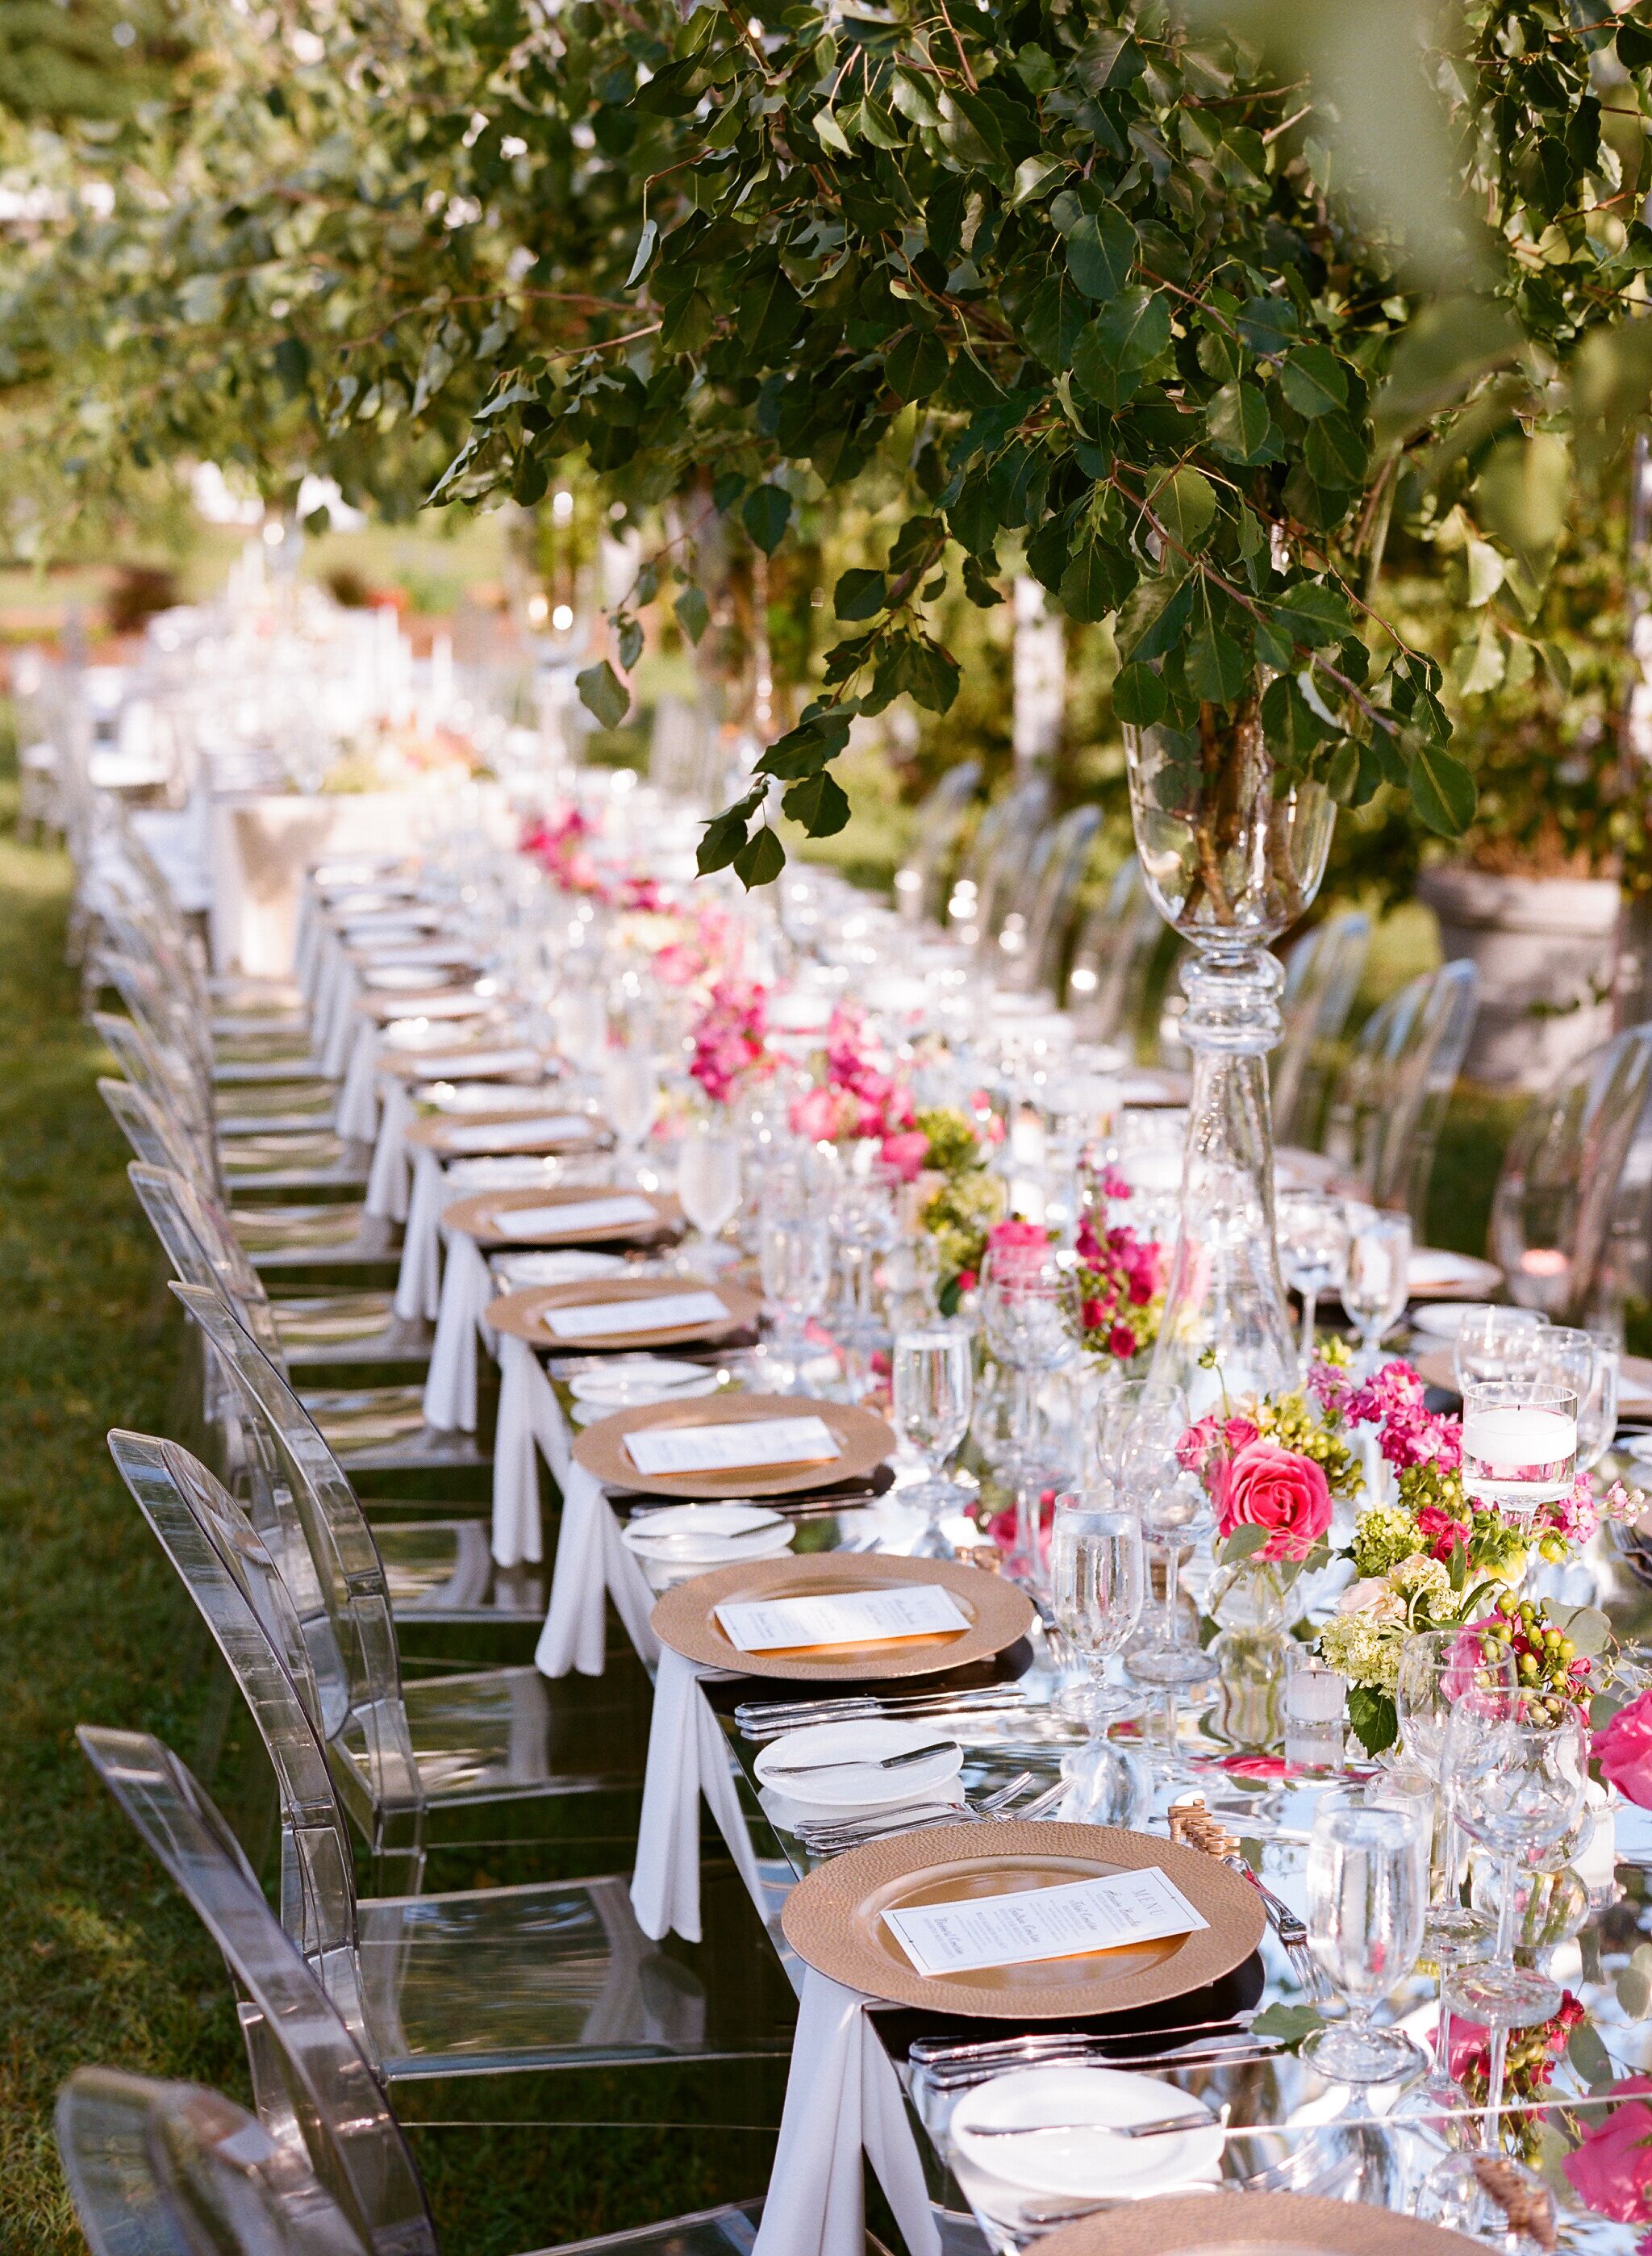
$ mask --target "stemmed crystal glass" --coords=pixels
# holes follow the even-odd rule
[[[701,1264],[716,1266],[737,1257],[716,1242],[739,1207],[742,1184],[741,1138],[729,1122],[712,1119],[697,1119],[690,1122],[678,1150],[678,1195],[685,1215],[698,1234],[692,1257]]]
[[[1494,1715],[1505,1708],[1518,1689],[1515,1661],[1508,1646],[1485,1639],[1476,1629],[1460,1627],[1411,1632],[1399,1655],[1395,1701],[1404,1753],[1443,1791],[1447,1729],[1456,1711],[1483,1709]],[[1446,1796],[1441,1899],[1428,1907],[1424,1932],[1426,1952],[1442,1969],[1434,2067],[1416,2098],[1433,2106],[1461,2104],[1463,2096],[1449,2069],[1445,2041],[1450,2022],[1445,1997],[1447,1968],[1480,1952],[1490,1925],[1483,1914],[1459,1901],[1463,1841],[1460,1826]]]
[[[925,1512],[929,1524],[914,1555],[953,1556],[953,1547],[940,1533],[939,1521],[947,1510],[962,1502],[969,1492],[946,1479],[946,1468],[968,1432],[973,1400],[973,1342],[962,1326],[941,1324],[897,1334],[892,1350],[891,1422],[898,1441],[924,1460],[925,1478],[903,1492],[903,1499]]]
[[[1356,1207],[1349,1212],[1349,1239],[1341,1300],[1360,1334],[1360,1358],[1367,1372],[1375,1367],[1382,1336],[1403,1312],[1407,1301],[1412,1235],[1409,1218],[1407,1215]]]
[[[1541,1505],[1564,1501],[1575,1484],[1578,1442],[1578,1397],[1570,1386],[1522,1378],[1466,1383],[1463,1391],[1462,1455],[1461,1475],[1465,1494],[1483,1507],[1494,1507],[1513,1527],[1529,1533]]]
[[[1049,1474],[1039,1444],[1037,1389],[1041,1378],[1061,1366],[1076,1352],[1079,1329],[1078,1287],[1075,1278],[1044,1248],[1016,1246],[1002,1250],[989,1247],[983,1263],[981,1305],[987,1343],[993,1357],[1015,1375],[1014,1447],[1004,1465],[1005,1475],[1021,1484],[1034,1482]]]
[[[640,1160],[642,1148],[653,1124],[660,1097],[659,1069],[651,1047],[644,1038],[610,1047],[604,1052],[601,1069],[601,1094],[605,1112],[619,1139],[621,1164],[634,1169]]]
[[[1454,1968],[1448,1976],[1447,1994],[1451,2008],[1492,2026],[1520,2026],[1548,2020],[1560,2007],[1563,1990],[1546,1976],[1516,1966],[1514,1956],[1518,1906],[1517,1867],[1564,1840],[1578,1823],[1585,1808],[1590,1730],[1578,1709],[1536,1690],[1494,1686],[1454,1708],[1445,1733],[1441,1773],[1450,1813],[1468,1836],[1491,1851],[1498,1859],[1498,1924],[1493,1956],[1487,1962]]]
[[[1179,1465],[1175,1450],[1189,1423],[1188,1400],[1179,1389],[1154,1389],[1151,1380],[1128,1385],[1104,1427],[1100,1451],[1102,1469],[1113,1480],[1121,1500],[1140,1515],[1144,1538],[1162,1551],[1164,1562],[1164,1599],[1162,1611],[1132,1643],[1127,1661],[1131,1675],[1142,1681],[1171,1687],[1201,1682],[1215,1673],[1215,1665],[1199,1646],[1185,1643],[1181,1637],[1179,1576],[1181,1551],[1212,1531],[1214,1519],[1199,1482]]]
[[[1505,1379],[1536,1375],[1539,1334],[1548,1329],[1546,1318],[1538,1311],[1488,1304],[1474,1304],[1466,1308],[1458,1324],[1453,1348],[1453,1372],[1459,1394],[1468,1382]]]
[[[1282,1264],[1289,1284],[1300,1294],[1303,1306],[1300,1361],[1304,1375],[1312,1364],[1315,1320],[1319,1298],[1327,1292],[1341,1289],[1346,1273],[1350,1240],[1349,1217],[1342,1202],[1322,1192],[1305,1190],[1283,1193],[1277,1206],[1277,1240]]]
[[[1141,1710],[1141,1698],[1104,1680],[1107,1660],[1123,1649],[1140,1618],[1145,1598],[1146,1579],[1141,1519],[1110,1486],[1062,1493],[1055,1501],[1050,1560],[1051,1599],[1058,1625],[1087,1668],[1088,1682],[1063,1692],[1055,1702],[1058,1712],[1084,1721],[1093,1738],[1102,1738],[1113,1724]]]
[[[1302,2056],[1329,2079],[1357,2086],[1392,2080],[1422,2065],[1421,2050],[1402,2029],[1371,2027],[1371,2012],[1413,1970],[1422,1946],[1427,1893],[1427,1855],[1416,1807],[1368,1804],[1356,1793],[1337,1792],[1323,1796],[1314,1815],[1307,1869],[1308,1947],[1320,1969],[1348,2003],[1347,2019],[1317,2031],[1302,2046]]]
[[[765,1299],[775,1315],[777,1355],[791,1370],[786,1391],[797,1391],[802,1386],[808,1322],[823,1309],[832,1278],[830,1237],[819,1215],[777,1200],[764,1212],[760,1224],[759,1269]]]
[[[1535,1336],[1534,1376],[1540,1380],[1570,1389],[1576,1397],[1578,1433],[1577,1472],[1592,1472],[1615,1438],[1621,1353],[1617,1343],[1609,1334],[1551,1324],[1542,1327]]]

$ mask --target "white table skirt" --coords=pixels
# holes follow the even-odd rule
[[[631,1891],[633,1907],[643,1932],[656,1941],[673,1931],[692,1942],[701,1940],[699,1804],[702,1792],[761,1916],[763,1902],[756,1856],[739,1801],[734,1762],[716,1718],[699,1690],[702,1678],[724,1676],[669,1649],[661,1653],[656,1681],[637,1847]]]

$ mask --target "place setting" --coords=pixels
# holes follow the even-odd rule
[[[554,1109],[554,1099],[526,1113],[515,1105],[491,1106],[463,1118],[439,1117],[414,1120],[404,1130],[404,1142],[416,1151],[426,1152],[439,1160],[487,1155],[562,1155],[605,1150],[612,1144],[612,1133],[602,1120],[587,1113]]]
[[[444,1211],[444,1224],[448,1230],[463,1231],[487,1251],[531,1246],[557,1247],[608,1244],[651,1244],[679,1234],[684,1222],[679,1201],[671,1194],[573,1185],[541,1191],[502,1191],[453,1200]]]

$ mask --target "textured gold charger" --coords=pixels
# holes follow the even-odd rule
[[[410,1146],[430,1150],[441,1159],[489,1157],[486,1146],[472,1140],[468,1132],[486,1127],[498,1129],[497,1153],[502,1155],[526,1156],[606,1149],[611,1135],[605,1123],[592,1117],[580,1135],[524,1136],[523,1132],[532,1118],[517,1111],[480,1112],[438,1116],[415,1121],[405,1132],[404,1141]],[[566,1103],[559,1103],[554,1093],[547,1090],[545,1116],[547,1119],[576,1117]]]
[[[1136,2010],[1210,1985],[1252,1956],[1265,1927],[1262,1899],[1246,1880],[1212,1857],[1142,1832],[1066,1822],[1007,1821],[943,1827],[875,1842],[820,1865],[792,1890],[782,1914],[785,1937],[808,1965],[871,1997],[941,2013],[1022,2020],[1077,2018]],[[986,1968],[939,1978],[918,1974],[881,1914],[885,1911],[1057,1886],[1151,1866],[1158,1866],[1210,1923],[1194,1934],[1034,1963]]]
[[[955,1562],[857,1554],[826,1553],[737,1562],[694,1577],[664,1594],[653,1609],[652,1625],[661,1642],[694,1661],[755,1676],[826,1682],[902,1677],[943,1673],[994,1657],[1026,1635],[1034,1617],[1031,1604],[1016,1586],[997,1576]],[[732,1643],[717,1622],[714,1609],[723,1604],[884,1590],[913,1584],[945,1587],[970,1620],[966,1631],[859,1644],[745,1653]]]
[[[1227,2256],[1229,2251],[1290,2249],[1322,2252],[1326,2256],[1468,2256],[1484,2245],[1404,2213],[1367,2203],[1284,2193],[1233,2192],[1157,2196],[1123,2202],[1054,2232],[1037,2242],[1038,2256]]]
[[[857,1406],[805,1397],[756,1393],[721,1394],[678,1402],[665,1401],[622,1410],[586,1428],[573,1443],[574,1460],[613,1486],[684,1501],[704,1501],[799,1493],[853,1481],[870,1474],[893,1451],[896,1439],[885,1421]],[[819,1416],[837,1443],[839,1454],[830,1463],[643,1477],[623,1446],[627,1434],[643,1429],[770,1421]],[[708,1288],[730,1300],[737,1288],[721,1283]],[[658,1292],[665,1280],[650,1280],[649,1289]],[[761,1466],[760,1444],[753,1466]],[[633,1335],[626,1344],[639,1344]]]
[[[653,1276],[643,1278],[601,1277],[559,1286],[528,1287],[505,1295],[486,1308],[484,1318],[489,1326],[564,1356],[714,1343],[752,1327],[762,1307],[758,1296],[737,1286],[692,1277]],[[647,1330],[558,1338],[542,1321],[546,1310],[645,1300],[701,1292],[716,1295],[728,1311],[726,1319]],[[594,1422],[581,1440],[615,1421],[607,1420]]]
[[[393,1019],[419,1017],[429,1019],[460,1019],[484,1014],[494,1006],[495,997],[481,995],[474,987],[438,986],[430,990],[399,993],[374,991],[358,996],[355,1006],[358,1012],[382,1024]]]
[[[588,1186],[477,1194],[454,1202],[444,1209],[443,1227],[467,1235],[486,1250],[621,1243],[645,1243],[680,1227],[683,1211],[675,1195]],[[497,1217],[509,1213],[570,1207],[621,1196],[643,1198],[654,1210],[655,1221],[585,1229],[566,1229],[549,1224],[528,1237],[501,1230]],[[661,1280],[657,1290],[679,1289],[675,1284]]]

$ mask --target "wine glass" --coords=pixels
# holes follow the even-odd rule
[[[808,1321],[823,1308],[832,1278],[830,1237],[819,1214],[777,1203],[762,1217],[759,1237],[759,1269],[765,1299],[775,1316],[777,1354],[791,1369],[787,1391],[797,1391],[802,1384]]]
[[[1079,1331],[1077,1280],[1046,1250],[1016,1246],[1002,1251],[989,1246],[983,1263],[981,1307],[987,1342],[993,1357],[1015,1375],[1014,1449],[1005,1465],[1006,1473],[1021,1484],[1035,1482],[1046,1474],[1038,1443],[1036,1391],[1039,1378],[1061,1366],[1076,1350]]]
[[[1515,1661],[1509,1647],[1467,1627],[1411,1632],[1401,1649],[1395,1695],[1402,1745],[1411,1762],[1442,1788],[1447,1729],[1457,1709],[1487,1703],[1494,1715],[1518,1688]],[[1480,1950],[1490,1925],[1484,1914],[1459,1901],[1463,1855],[1461,1829],[1447,1799],[1444,1838],[1441,1898],[1429,1906],[1424,1931],[1427,1953],[1441,1968],[1434,2066],[1415,2098],[1428,2106],[1461,2106],[1464,2097],[1449,2069],[1446,2044],[1450,2021],[1445,2001],[1445,1969]]]
[[[1347,1212],[1342,1202],[1322,1192],[1304,1190],[1282,1194],[1277,1209],[1277,1244],[1287,1280],[1301,1294],[1303,1308],[1301,1363],[1304,1375],[1312,1364],[1315,1320],[1318,1298],[1327,1291],[1341,1289],[1346,1272],[1351,1233]]]
[[[1548,2020],[1559,2009],[1563,1990],[1547,1977],[1514,1963],[1520,1864],[1560,1842],[1577,1825],[1585,1806],[1591,1734],[1578,1709],[1539,1692],[1501,1685],[1455,1706],[1445,1730],[1441,1773],[1449,1810],[1467,1836],[1493,1851],[1498,1861],[1498,1924],[1493,1956],[1485,1963],[1456,1967],[1448,1974],[1447,1996],[1452,2009],[1493,2026],[1520,2026]]]
[[[1349,1215],[1350,1231],[1345,1280],[1340,1290],[1344,1306],[1360,1333],[1360,1362],[1368,1371],[1375,1367],[1382,1334],[1398,1319],[1406,1306],[1412,1237],[1410,1220],[1407,1215],[1356,1207]]]
[[[968,1432],[973,1400],[973,1343],[967,1329],[953,1325],[937,1325],[897,1334],[893,1346],[891,1422],[898,1441],[923,1459],[925,1478],[903,1492],[903,1500],[925,1512],[929,1524],[914,1555],[952,1556],[953,1548],[940,1533],[940,1517],[967,1493],[945,1478],[945,1469]]]
[[[1543,1326],[1535,1336],[1533,1375],[1538,1379],[1569,1388],[1576,1395],[1578,1431],[1577,1470],[1581,1474],[1591,1472],[1612,1444],[1616,1430],[1621,1350],[1611,1334],[1550,1324]]]
[[[1466,1383],[1463,1391],[1461,1479],[1466,1495],[1480,1505],[1496,1509],[1510,1525],[1523,1533],[1529,1533],[1539,1507],[1568,1498],[1575,1483],[1578,1440],[1577,1394],[1568,1386],[1521,1378]]]
[[[660,1096],[658,1070],[652,1051],[645,1044],[636,1043],[617,1047],[610,1047],[604,1054],[600,1071],[604,1110],[620,1140],[622,1162],[634,1169],[638,1163],[643,1145],[653,1124]]]
[[[1331,2080],[1358,2086],[1392,2080],[1423,2065],[1422,2051],[1401,2028],[1372,2027],[1371,2012],[1413,1970],[1422,1946],[1427,1891],[1425,1852],[1416,1808],[1368,1804],[1355,1793],[1333,1791],[1321,1798],[1313,1820],[1307,1871],[1308,1945],[1318,1967],[1347,2001],[1347,2019],[1317,2031],[1302,2045],[1302,2056]]]
[[[1151,1380],[1127,1388],[1103,1435],[1103,1467],[1110,1472],[1121,1498],[1140,1514],[1144,1537],[1161,1551],[1164,1564],[1164,1599],[1162,1611],[1131,1645],[1127,1666],[1134,1678],[1168,1687],[1203,1682],[1215,1673],[1217,1665],[1199,1646],[1183,1641],[1179,1587],[1181,1552],[1213,1530],[1214,1518],[1199,1481],[1180,1467],[1174,1452],[1189,1423],[1188,1399],[1179,1389],[1154,1388]]]
[[[876,1257],[894,1245],[896,1231],[896,1195],[900,1181],[894,1171],[875,1163],[863,1173],[839,1175],[832,1204],[832,1223],[840,1251],[853,1278],[849,1307],[840,1335],[856,1347],[868,1349],[877,1346],[885,1336],[872,1305]]]
[[[736,1257],[715,1242],[739,1207],[742,1182],[741,1139],[730,1124],[719,1121],[699,1119],[690,1122],[678,1152],[678,1195],[685,1215],[697,1232],[694,1258],[715,1267]]]
[[[1464,1310],[1457,1329],[1453,1349],[1453,1371],[1459,1393],[1471,1381],[1493,1380],[1535,1375],[1538,1334],[1547,1329],[1547,1320],[1540,1312],[1492,1304],[1473,1304]]]
[[[1050,1561],[1051,1600],[1058,1625],[1086,1664],[1089,1681],[1058,1696],[1057,1710],[1086,1722],[1092,1738],[1104,1737],[1113,1723],[1140,1711],[1142,1702],[1124,1688],[1107,1683],[1104,1673],[1107,1660],[1122,1650],[1138,1622],[1145,1599],[1146,1577],[1141,1520],[1110,1486],[1060,1494],[1055,1500]]]

